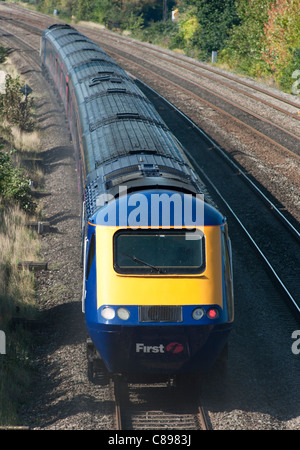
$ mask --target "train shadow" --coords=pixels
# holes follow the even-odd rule
[[[77,416],[84,417],[85,429],[90,422],[93,429],[94,416],[103,417],[104,426],[107,417],[107,428],[111,427],[110,419],[114,406],[113,402],[107,392],[108,388],[91,386],[87,378],[86,337],[86,331],[80,301],[67,301],[68,291],[66,287],[55,286],[55,291],[50,292],[51,296],[57,295],[57,300],[65,302],[44,311],[38,321],[39,325],[32,331],[34,343],[33,356],[33,381],[31,385],[30,399],[22,406],[19,417],[28,428],[39,429],[47,429],[56,428],[59,422],[62,429],[73,429],[80,428],[72,417]]]

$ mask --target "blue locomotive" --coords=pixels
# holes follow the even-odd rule
[[[94,356],[100,359],[109,373],[134,374],[162,374],[199,373],[208,371],[225,352],[234,317],[231,251],[226,220],[210,201],[206,188],[189,163],[182,147],[130,76],[110,57],[92,41],[68,25],[53,25],[44,31],[41,41],[41,56],[43,68],[59,93],[65,108],[73,140],[80,183],[80,197],[82,201],[82,240],[84,279],[82,300],[89,340],[89,360],[94,365]]]

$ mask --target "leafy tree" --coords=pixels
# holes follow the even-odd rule
[[[75,9],[76,15],[78,20],[84,20],[88,21],[92,19],[94,11],[94,3],[89,0],[77,0]]]
[[[300,49],[300,0],[277,0],[275,4],[272,4],[268,12],[268,19],[265,24],[263,46],[264,44],[263,58],[275,74],[275,76],[280,78],[284,69],[292,63],[295,49]]]
[[[237,8],[237,14],[240,20],[239,24],[233,26],[225,48],[221,55],[222,59],[232,66],[252,75],[258,75],[268,71],[267,67],[261,57],[264,33],[264,27],[268,17],[268,10],[275,0],[240,0],[236,2]]]
[[[182,12],[179,17],[178,22],[178,29],[177,34],[173,37],[171,45],[172,48],[179,48],[183,49],[188,53],[193,53],[198,46],[198,39],[200,32],[201,28],[198,21],[196,10],[193,6]]]
[[[233,26],[239,23],[239,19],[236,10],[235,0],[184,0],[180,5],[180,11],[185,12],[188,8],[193,10],[198,22],[197,31],[194,35],[194,45],[198,47],[204,54],[209,55],[214,50],[219,50],[223,48],[230,31]],[[195,23],[191,22],[191,26],[195,29]]]

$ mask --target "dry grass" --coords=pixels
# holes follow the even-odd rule
[[[10,75],[14,78],[18,76],[19,74],[10,57],[8,56],[6,59],[5,63],[1,64],[0,65],[0,69],[5,71],[6,73]]]
[[[0,306],[0,325],[1,323],[1,318],[8,319],[10,315],[8,310],[14,310],[16,307],[21,308],[34,305],[34,279],[32,273],[18,269],[18,262],[25,260],[37,260],[40,249],[40,244],[38,239],[26,226],[27,218],[25,213],[20,210],[17,206],[13,206],[4,210],[0,210],[0,274],[1,296],[2,300]],[[4,307],[6,314],[3,310]]]
[[[14,147],[18,150],[22,152],[34,152],[36,153],[40,151],[40,133],[36,130],[29,132],[25,132],[21,130],[16,126],[11,127],[11,131],[13,142]]]
[[[35,285],[33,273],[18,268],[18,262],[25,260],[37,260],[40,249],[39,239],[26,227],[27,217],[18,207],[12,206],[5,209],[0,209],[0,329],[6,333],[6,355],[0,355],[0,425],[13,425],[18,424],[17,412],[19,404],[25,400],[30,380],[30,368],[28,364],[28,355],[31,336],[21,327],[11,328],[11,317],[18,316],[29,318],[34,318],[36,314],[35,299]]]

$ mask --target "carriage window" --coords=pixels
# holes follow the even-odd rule
[[[88,279],[93,261],[95,256],[95,234],[93,234],[91,238],[91,242],[90,243],[88,256],[87,261],[86,275],[86,279]]]
[[[179,230],[164,230],[154,231],[141,230],[138,232],[131,230],[123,230],[114,234],[114,267],[117,273],[137,274],[141,273],[146,274],[197,274],[202,273],[205,269],[205,238],[203,233]]]

